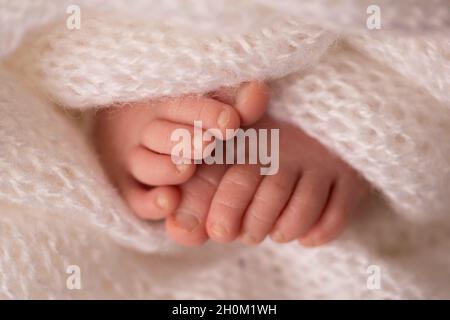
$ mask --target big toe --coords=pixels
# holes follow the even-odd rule
[[[209,96],[213,98],[229,105],[234,105],[239,114],[241,121],[241,125],[247,126],[257,122],[264,114],[267,109],[270,95],[268,86],[265,83],[257,81],[252,81],[241,84],[238,88],[225,87],[213,92]]]
[[[211,166],[205,165],[200,167],[195,175],[187,182],[181,186],[182,198],[180,205],[174,214],[168,217],[166,221],[166,228],[169,235],[174,241],[182,245],[189,246],[197,246],[203,244],[208,238],[206,230],[206,221],[211,202],[221,178],[226,170],[226,166]]]
[[[135,181],[131,181],[124,185],[121,191],[126,201],[133,212],[141,219],[154,220],[159,220],[165,218],[175,211],[180,201],[180,196],[179,191],[176,187],[172,186],[148,187],[140,184]]]
[[[237,109],[240,116],[242,125],[250,125],[258,121],[264,114],[266,112],[269,100],[269,89],[267,85],[262,82],[253,81],[248,83],[242,84],[237,93],[235,107]]]

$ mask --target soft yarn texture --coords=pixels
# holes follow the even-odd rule
[[[255,0],[227,2],[223,0],[161,1],[78,1],[81,11],[81,30],[68,30],[66,24],[68,1],[0,1],[0,213],[0,297],[11,298],[426,298],[450,298],[450,231],[450,142],[450,46],[449,42],[450,14],[449,1],[380,1],[382,30],[367,31],[365,23],[369,1],[275,1]],[[107,107],[118,107],[128,102],[194,93],[205,93],[223,86],[233,86],[252,79],[268,81],[273,89],[270,113],[301,127],[335,152],[360,172],[374,187],[378,194],[339,241],[319,249],[304,249],[295,244],[280,246],[268,242],[257,248],[211,245],[193,250],[180,249],[167,239],[161,224],[142,222],[131,214],[106,178],[88,140],[65,112],[66,107],[83,111]],[[67,290],[68,265],[81,266],[83,290]],[[369,290],[367,268],[375,264],[381,271],[381,289]]]

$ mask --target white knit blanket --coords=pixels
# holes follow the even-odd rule
[[[394,298],[450,298],[450,42],[450,1],[379,1],[381,30],[367,30],[366,20],[375,12],[369,1],[215,0],[122,1],[0,0],[0,298]],[[371,201],[341,238],[332,244],[318,249],[305,249],[296,244],[278,245],[268,242],[257,248],[245,248],[239,245],[223,246],[210,244],[198,249],[180,249],[167,239],[161,224],[140,221],[131,214],[106,178],[87,139],[66,108],[85,110],[110,106],[118,107],[127,102],[208,91],[256,79],[268,81],[273,90],[270,112],[299,126],[333,150],[361,173],[377,190]],[[67,287],[68,266],[80,267],[82,288],[73,290]],[[78,7],[81,13],[80,30],[66,27]],[[380,286],[373,286],[373,276],[379,276]]]

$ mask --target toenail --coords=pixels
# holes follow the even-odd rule
[[[189,164],[180,164],[176,165],[177,170],[181,173],[182,173],[188,170],[190,166]]]
[[[271,236],[272,240],[279,243],[286,242],[287,240],[287,239],[284,234],[279,231],[275,231]]]
[[[228,235],[229,233],[227,229],[220,223],[214,223],[211,227],[211,232],[215,235],[219,237],[224,237]]]
[[[177,214],[175,217],[175,224],[179,227],[189,232],[193,230],[199,225],[199,221],[198,218],[193,215],[189,214]]]
[[[247,102],[248,97],[248,93],[247,93],[249,86],[249,84],[244,84],[239,90],[237,94],[236,101],[236,105],[242,106],[243,105]]]
[[[312,246],[310,247],[318,246],[320,243],[318,238],[314,236],[309,236],[309,237],[302,239],[301,238],[301,243],[306,246]]]
[[[168,201],[165,197],[161,196],[157,196],[156,201],[156,205],[161,209],[162,209],[166,210],[168,207]]]
[[[231,116],[231,114],[230,110],[227,109],[223,111],[219,114],[217,121],[218,126],[222,128],[225,128],[228,124],[230,120]]]
[[[258,241],[252,236],[246,233],[245,233],[240,237],[240,241],[245,244],[248,245],[254,245],[258,244]]]

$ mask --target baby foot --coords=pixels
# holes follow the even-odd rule
[[[144,219],[161,219],[174,211],[179,204],[180,194],[176,186],[185,182],[193,175],[196,169],[195,163],[177,164],[172,161],[171,154],[174,143],[171,139],[172,132],[177,129],[185,129],[193,133],[195,120],[201,120],[204,128],[218,129],[225,137],[225,130],[239,128],[241,124],[255,122],[265,111],[267,102],[266,89],[263,84],[253,82],[242,85],[236,92],[229,90],[222,90],[213,94],[216,98],[201,96],[189,96],[150,102],[135,103],[115,109],[107,109],[98,112],[95,118],[94,132],[96,146],[102,163],[107,173],[129,206],[136,215]],[[196,156],[192,151],[190,158]]]
[[[261,176],[259,165],[202,165],[193,177],[181,187],[183,197],[175,215],[170,216],[166,221],[166,227],[172,238],[180,244],[193,246],[201,244],[209,238],[220,243],[230,242],[239,237],[245,244],[259,244],[269,233],[274,241],[283,243],[298,239],[305,246],[317,246],[335,239],[343,230],[368,194],[368,184],[349,166],[329,151],[317,141],[306,134],[300,128],[269,118],[265,118],[252,127],[259,129],[280,128],[279,171],[276,175]]]

